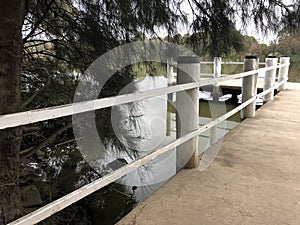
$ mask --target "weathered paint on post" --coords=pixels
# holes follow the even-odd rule
[[[189,133],[198,129],[199,119],[198,115],[199,111],[199,88],[195,88],[184,91],[177,92],[176,99],[176,134],[177,138],[181,137]],[[200,58],[192,56],[183,56],[178,58],[177,84],[182,84],[191,82],[200,81]],[[198,154],[198,136],[185,143],[177,147],[177,158],[176,163],[177,171],[184,167],[185,168],[194,168],[198,167],[199,163]]]
[[[275,68],[276,69],[269,70],[265,72],[264,83],[264,85],[263,90],[265,91],[274,86],[275,85],[276,73],[277,69]],[[278,58],[276,57],[271,57],[271,56],[266,58],[265,67],[267,67],[276,66],[278,62]],[[273,91],[269,93],[264,96],[264,101],[266,102],[274,100],[274,89]]]
[[[214,57],[214,78],[216,79],[221,77],[221,65],[222,61],[221,57]],[[218,102],[222,94],[220,89],[219,82],[216,82],[213,87],[212,95],[213,99],[214,102]],[[210,129],[210,145],[213,145],[217,140],[217,126],[215,126]],[[221,116],[221,115],[214,113],[212,113],[212,119],[214,119],[219,116]]]
[[[242,81],[242,103],[246,101],[256,95],[257,91],[257,78],[258,74],[254,74],[243,78]],[[250,71],[253,70],[257,70],[259,65],[259,59],[255,56],[246,56],[244,60],[244,69],[243,67],[244,72]],[[241,111],[241,119],[255,117],[256,101],[253,101],[253,102],[243,109]]]
[[[173,99],[173,93],[169,93],[171,94],[167,94],[167,111],[166,116],[166,136],[170,136],[171,134],[171,104],[172,104],[174,100]],[[173,84],[174,77],[173,66],[173,60],[172,58],[167,60],[167,78],[168,86],[172,86]]]
[[[286,81],[283,85],[279,86],[277,90],[279,91],[284,90],[286,89],[286,85],[288,78],[289,65],[279,68],[279,73],[278,82],[280,82],[284,80],[286,80]],[[289,64],[290,60],[290,57],[285,57],[285,56],[280,58],[280,64]]]
[[[214,78],[220,78],[221,76],[221,57],[214,57]],[[218,101],[220,96],[221,96],[219,85],[219,83],[216,83],[214,86],[212,96],[213,94],[213,101]]]

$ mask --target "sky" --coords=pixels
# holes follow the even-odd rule
[[[236,28],[241,31],[242,35],[247,35],[255,37],[259,43],[263,43],[268,45],[273,41],[277,39],[277,34],[273,33],[270,32],[267,36],[265,36],[260,32],[256,29],[254,23],[249,23],[249,24],[246,29],[242,28],[242,22],[237,19],[236,24]],[[182,1],[183,7],[183,11],[187,13],[188,19],[190,23],[193,20],[192,13],[191,9],[187,1]],[[180,34],[192,33],[191,32],[188,27],[184,26],[178,28]],[[168,32],[161,30],[160,29],[157,33],[161,36],[166,36]],[[291,5],[294,0],[283,0],[283,4],[284,3],[288,5]]]
[[[277,40],[277,34],[273,32],[269,32],[267,35],[263,35],[260,31],[256,29],[255,25],[252,23],[249,24],[246,29],[242,28],[242,27],[241,23],[237,22],[236,27],[239,31],[240,30],[243,35],[246,35],[255,37],[258,42],[262,44],[266,44],[268,45],[272,42]]]
[[[277,39],[277,34],[273,33],[270,32],[267,36],[262,35],[261,32],[257,31],[254,24],[252,23],[251,25],[251,22],[245,31],[244,29],[241,33],[245,35],[247,35],[255,37],[259,43],[263,43],[269,45],[272,41],[276,41]],[[293,4],[293,0],[283,0],[282,2],[287,5],[291,5]],[[236,26],[238,30],[241,29],[241,23],[239,24],[238,20]]]

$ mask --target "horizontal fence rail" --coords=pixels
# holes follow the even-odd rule
[[[223,115],[200,127],[178,138],[169,144],[157,149],[148,155],[122,167],[105,176],[102,177],[64,196],[10,223],[10,225],[25,225],[37,223],[45,219],[87,196],[93,193],[140,167],[146,164],[160,156],[173,150],[177,147],[189,141],[222,122],[241,110],[255,103],[256,99],[261,98],[266,95],[283,86],[287,81],[287,77],[281,74],[282,79],[278,82],[262,92],[254,95],[242,102],[242,104]],[[41,109],[5,115],[0,116],[0,129],[8,128],[62,117],[104,108],[146,99],[153,97],[197,88],[208,85],[218,85],[218,83],[230,80],[242,78],[246,78],[250,76],[255,77],[256,74],[261,74],[271,70],[276,70],[282,68],[288,68],[289,63],[285,63],[276,65],[227,76],[222,76],[215,78],[202,80],[173,86],[135,93],[76,103],[60,106]],[[205,61],[200,64],[208,64]],[[213,64],[215,62],[208,62]]]
[[[178,146],[193,138],[210,129],[218,124],[223,121],[227,119],[236,113],[240,110],[256,100],[256,97],[253,97],[234,109],[203,126],[197,130],[177,139],[169,144],[157,149],[153,152],[146,156],[122,167],[111,173],[82,187],[39,209],[9,224],[10,225],[23,225],[34,224],[39,222],[58,212],[76,202],[89,195],[120,178],[138,168],[146,164],[160,156],[169,152],[173,150]]]
[[[258,94],[257,93],[257,98],[261,98],[268,94],[269,93],[270,93],[276,89],[280,86],[284,84],[286,81],[287,83],[287,79],[286,79],[284,80],[283,80],[274,85],[270,88]]]
[[[16,113],[5,115],[0,115],[0,129],[2,129],[44,121],[86,112],[127,103],[143,100],[149,98],[156,96],[164,95],[180,91],[188,90],[193,88],[217,84],[215,83],[246,77],[254,74],[258,74],[263,73],[269,70],[284,67],[290,64],[284,64],[282,65],[274,66],[236,74],[233,75],[223,76],[219,78],[211,78],[197,82],[193,82],[184,84],[150,90],[134,93],[116,96],[81,102],[58,106]]]

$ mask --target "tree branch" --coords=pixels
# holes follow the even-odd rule
[[[30,103],[40,94],[49,86],[51,82],[50,75],[48,71],[45,67],[41,67],[43,68],[40,68],[40,70],[43,70],[47,77],[47,80],[44,86],[33,94],[32,96],[23,103],[21,107],[24,108]]]
[[[65,131],[72,127],[72,122],[69,122],[69,123],[59,129],[53,133],[43,141],[40,143],[35,147],[26,149],[22,151],[20,151],[20,156],[22,160],[23,160],[31,156],[39,150],[40,150],[46,147],[48,143],[52,142],[56,137]]]
[[[48,51],[49,52],[44,51],[28,52],[27,50],[26,55],[26,56],[33,55],[42,55],[52,57],[57,59],[60,60],[64,61],[68,63],[72,63],[70,61],[63,58],[56,56],[58,55],[53,54]]]
[[[77,141],[75,140],[77,139],[73,138],[68,140],[55,144],[55,148],[56,147],[70,143]]]
[[[55,43],[59,42],[59,39],[46,40],[38,39],[32,39],[26,42],[29,43],[33,42],[33,44],[28,44],[24,46],[24,49],[35,47],[42,45],[44,45],[48,43]]]
[[[45,19],[48,14],[49,11],[51,7],[50,8],[51,4],[56,0],[51,0],[51,1],[47,6],[47,7],[42,16],[37,22],[30,32],[29,33],[24,39],[23,37],[23,42],[24,44],[33,33],[34,35],[34,33],[40,25]]]

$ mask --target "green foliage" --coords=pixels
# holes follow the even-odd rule
[[[289,33],[295,33],[299,32],[300,28],[300,4],[299,2],[295,2],[295,4],[293,4],[293,8],[292,9],[288,14],[284,15],[283,21],[282,21],[284,25],[283,31]]]
[[[299,72],[300,68],[300,41],[299,32],[293,31],[292,33],[288,32],[282,32],[278,43],[273,43],[270,47],[272,50],[271,54],[272,53],[276,55],[286,55],[290,57],[291,59],[291,64],[289,70],[289,81],[296,82],[300,82],[300,76]]]
[[[24,52],[22,78],[22,93],[23,103],[22,110],[34,109],[71,103],[78,82],[78,78],[96,58],[111,49],[123,43],[145,38],[144,32],[155,33],[155,27],[164,27],[171,33],[176,31],[176,22],[184,20],[184,15],[176,14],[170,7],[173,3],[169,1],[154,0],[135,1],[113,1],[109,0],[97,1],[81,1],[61,0],[28,0],[23,31]],[[34,178],[43,200],[46,204],[74,190],[77,184],[84,178],[82,185],[100,177],[85,163],[80,172],[76,171],[79,163],[83,160],[74,142],[73,132],[70,128],[70,117],[47,121],[24,127],[21,154],[25,167],[35,162],[45,176]],[[113,184],[75,204],[45,221],[41,224],[96,224],[97,220],[104,224],[113,224],[130,210],[135,203],[131,193],[126,193],[125,186]],[[134,79],[132,69],[130,66],[119,71],[107,81],[99,97],[116,96],[120,90]],[[114,139],[114,134],[110,121],[110,109],[96,111],[97,129],[102,139]],[[25,175],[21,177],[21,184],[25,185],[33,179]],[[121,143],[112,142],[122,150]],[[147,69],[150,73],[152,69]]]

